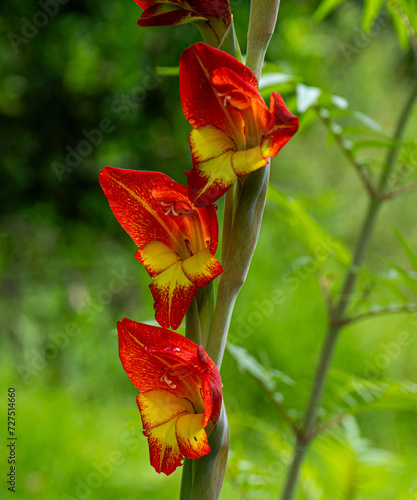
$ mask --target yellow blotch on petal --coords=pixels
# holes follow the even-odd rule
[[[197,291],[198,287],[191,282],[184,273],[182,266],[182,261],[178,261],[159,274],[149,286],[155,301],[156,319],[162,326],[167,328],[170,326],[174,329],[178,328],[186,311],[191,303],[194,296]]]
[[[189,137],[190,144],[194,159],[199,162],[203,162],[219,156],[225,153],[225,152],[237,149],[233,140],[223,132],[211,125],[208,125],[192,130]]]
[[[180,452],[186,457],[191,459],[203,456],[210,452],[210,448],[207,435],[202,425],[204,414],[186,414],[188,415],[183,415],[177,418],[176,423],[176,435]]]
[[[184,273],[182,266],[182,261],[177,261],[177,262],[158,275],[150,285],[151,289],[159,289],[160,292],[168,302],[172,301],[175,291],[179,292],[178,288],[185,290],[193,285]]]
[[[190,257],[182,263],[182,269],[189,280],[199,287],[208,285],[211,281],[221,273],[222,269],[216,257],[212,256],[209,248],[207,246],[205,249]]]
[[[262,154],[260,146],[247,150],[235,152],[232,157],[231,161],[233,170],[235,174],[239,177],[245,175],[262,167],[267,164],[267,161]]]
[[[148,271],[150,275],[154,276],[159,274],[180,260],[180,257],[164,243],[157,241],[152,241],[136,252],[140,259],[141,262]]]
[[[148,431],[164,424],[181,414],[190,413],[194,413],[194,409],[192,405],[187,399],[176,396],[170,392],[160,389],[154,389],[156,390],[145,391],[137,396],[137,401],[141,414],[144,431]]]

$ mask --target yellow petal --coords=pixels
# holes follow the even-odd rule
[[[159,241],[152,241],[136,252],[136,257],[144,266],[151,276],[156,276],[178,261],[181,260],[179,256],[165,244]]]
[[[178,328],[198,289],[198,287],[191,282],[184,273],[181,263],[183,262],[179,261],[169,267],[155,278],[150,287],[155,303],[156,319],[161,326],[165,328],[173,328],[174,330]]]
[[[163,472],[168,475],[172,473],[178,466],[182,465],[183,455],[179,450],[175,429],[176,429],[176,417],[166,423],[151,430],[145,433],[148,439],[150,455],[150,460],[151,464],[158,473]]]
[[[137,403],[140,410],[144,431],[148,431],[164,424],[181,414],[190,413],[194,413],[194,408],[188,399],[179,397],[166,390],[160,389],[156,389],[143,392],[137,396]],[[176,383],[168,379],[167,384],[172,384],[173,389]]]
[[[193,160],[196,162],[202,162],[219,156],[228,151],[237,149],[237,148],[233,140],[220,130],[210,125],[191,130],[189,140],[193,156]]]
[[[239,177],[247,174],[262,167],[267,164],[267,160],[263,157],[260,146],[247,150],[235,152],[232,156],[231,161],[232,167],[235,174]]]
[[[211,254],[208,246],[206,248],[185,260],[182,264],[182,269],[189,280],[199,287],[207,285],[220,274],[221,274],[223,270],[216,257]]]
[[[198,458],[207,454],[210,452],[207,435],[202,425],[204,414],[185,414],[187,415],[182,415],[176,419],[176,423],[175,430],[180,452],[189,459]]]

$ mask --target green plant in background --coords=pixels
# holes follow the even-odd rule
[[[199,263],[195,271],[212,277],[205,284],[221,273],[214,309],[210,311],[210,294],[201,294],[187,316],[186,335],[206,346],[209,353],[220,368],[234,304],[247,273],[259,232],[268,180],[268,168],[257,170],[268,163],[267,158],[275,155],[296,130],[298,123],[285,107],[281,98],[272,93],[271,114],[265,120],[262,115],[269,113],[251,85],[252,75],[226,54],[198,44],[183,53],[180,68],[180,89],[184,113],[195,130],[189,135],[194,166],[188,174],[189,197],[177,202],[173,192],[169,196],[160,189],[170,189],[155,185],[150,191],[157,204],[159,199],[165,215],[193,218],[197,206],[208,207],[226,192],[222,260],[225,269],[212,272],[210,264]],[[392,138],[348,140],[344,134],[367,134],[368,130],[341,127],[335,120],[342,113],[361,122],[374,132],[379,129],[372,120],[361,114],[348,112],[348,102],[337,96],[325,96],[320,89],[300,83],[295,87],[299,112],[315,111],[358,174],[369,197],[368,207],[357,240],[352,258],[340,243],[330,237],[293,202],[272,188],[271,197],[282,211],[282,219],[302,241],[318,264],[313,263],[313,270],[321,273],[320,283],[327,306],[328,328],[304,416],[299,424],[293,420],[279,394],[274,392],[276,383],[249,354],[236,347],[228,349],[240,364],[242,354],[248,362],[249,370],[273,399],[295,435],[294,453],[282,495],[283,500],[291,500],[295,493],[300,468],[309,445],[317,436],[345,419],[345,413],[323,422],[319,422],[319,410],[336,343],[344,326],[369,314],[366,310],[358,315],[351,314],[351,304],[377,216],[383,203],[414,187],[407,184],[401,188],[394,188],[390,182],[401,141],[417,95],[417,84],[413,86],[400,115]],[[196,292],[187,291],[194,281],[194,275],[185,271],[186,259],[181,266],[190,284],[170,270],[179,265],[180,254],[174,249],[173,259],[164,256],[167,250],[158,247],[147,229],[146,246],[140,237],[137,241],[141,253],[137,258],[147,265],[152,262],[151,276],[171,272],[160,284],[154,283],[151,287],[160,324],[177,328],[179,324],[177,320],[164,319],[158,312],[167,309],[172,317],[182,318]],[[180,498],[219,498],[226,460],[221,453],[217,464],[214,449],[200,466],[186,465]],[[252,2],[246,62],[259,80],[265,52],[274,28],[278,5]],[[127,213],[125,207],[131,207],[143,197],[127,200],[124,193],[119,193],[119,184],[129,195],[138,189],[127,179],[103,187],[113,210],[128,232],[134,232],[139,219]],[[356,154],[361,148],[388,148],[387,155],[375,180],[366,163]],[[324,264],[328,256],[336,248],[346,269],[340,285],[330,287]],[[398,6],[396,11],[406,26],[411,46],[417,44],[409,13]],[[227,446],[227,432],[214,432],[213,446],[217,450]],[[415,306],[407,303],[403,306],[393,305],[378,310],[378,314],[413,310]],[[368,2],[364,15],[364,28],[371,29],[376,16]],[[272,73],[267,79],[268,84],[291,82],[291,77]],[[322,16],[339,2],[323,2],[315,16]],[[167,11],[167,24],[171,24],[173,14],[185,15],[180,5],[173,11]],[[164,436],[158,438],[159,445],[151,445],[151,461],[155,462],[153,446],[165,449]],[[318,242],[325,240],[324,257],[316,247]],[[403,245],[412,260],[416,258],[403,239]],[[153,215],[148,224],[159,223],[160,215]],[[142,416],[146,435],[149,417]],[[235,47],[234,30],[229,27]],[[171,392],[177,387],[168,381]],[[216,44],[224,45],[219,35]],[[240,57],[240,51],[232,51],[236,57]],[[168,308],[163,304],[170,296]],[[151,24],[159,24],[156,16]],[[182,307],[180,316],[174,311]],[[162,455],[161,462],[169,457]]]
[[[416,387],[415,352],[415,240],[416,125],[412,91],[415,87],[415,2],[364,2],[364,11],[355,1],[281,3],[278,29],[272,40],[258,89],[266,101],[273,91],[282,93],[289,108],[299,114],[301,129],[273,162],[262,229],[244,290],[237,298],[221,372],[232,443],[221,498],[278,498],[296,485],[295,498],[413,499],[417,492],[415,450]],[[109,325],[124,315],[151,322],[152,298],[146,289],[150,279],[131,257],[137,247],[126,248],[96,186],[96,176],[105,163],[136,169],[163,169],[177,180],[190,162],[186,137],[190,130],[177,103],[178,91],[175,63],[184,47],[196,41],[194,27],[138,29],[126,22],[138,7],[79,0],[66,4],[37,34],[15,49],[6,35],[0,43],[4,73],[2,97],[4,180],[8,187],[2,196],[0,253],[1,289],[6,306],[2,315],[2,379],[16,386],[20,428],[17,498],[136,498],[138,493],[166,500],[178,495],[178,477],[158,478],[150,466],[146,441],[140,434],[140,417],[132,406],[135,388],[130,392],[116,356],[116,339]],[[322,338],[332,323],[337,330],[337,344],[311,432],[306,441],[306,411]],[[352,267],[361,214],[374,205],[374,226],[363,263]],[[32,24],[39,19],[18,1],[12,12],[0,14],[5,30],[22,36],[22,15]],[[247,4],[232,2],[236,34],[245,51]],[[355,282],[348,297],[340,295],[349,274]],[[400,114],[408,128],[395,137]],[[342,302],[347,309],[337,322],[337,311]],[[226,49],[230,53],[236,45],[232,36]],[[224,244],[218,260],[225,263]],[[123,42],[120,38],[120,25],[125,26]],[[400,34],[401,52],[394,36]],[[380,191],[383,173],[387,183]],[[219,223],[226,225],[218,209]]]

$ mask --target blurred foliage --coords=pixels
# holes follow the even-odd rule
[[[182,183],[190,166],[189,125],[182,114],[175,71],[157,71],[157,67],[174,68],[183,49],[200,38],[192,26],[140,29],[135,24],[141,12],[133,1],[80,0],[28,2],[4,0],[0,7],[0,137],[3,183],[0,205],[0,289],[2,297],[0,366],[3,400],[10,385],[17,390],[17,499],[148,498],[166,500],[178,497],[180,473],[160,478],[149,465],[148,451],[135,401],[136,389],[129,383],[118,358],[115,321],[125,316],[142,322],[154,319],[148,275],[133,257],[136,247],[115,221],[96,179],[103,165],[163,171]],[[354,166],[366,167],[371,179],[380,172],[386,148],[400,146],[398,168],[390,183],[393,189],[416,180],[417,112],[415,108],[404,142],[393,144],[390,137],[404,99],[415,79],[414,54],[407,33],[417,25],[414,1],[301,0],[281,3],[277,30],[271,41],[261,87],[266,100],[273,89],[282,92],[290,109],[300,114],[301,130],[272,163],[272,183],[261,235],[247,282],[237,302],[230,333],[231,344],[222,368],[224,394],[231,426],[231,456],[222,499],[278,498],[292,453],[293,435],[289,421],[300,422],[328,318],[322,291],[333,293],[340,285],[366,204],[366,196]],[[416,313],[377,315],[381,308],[416,303],[416,194],[412,191],[383,208],[351,314],[376,313],[346,326],[338,347],[321,414],[321,423],[344,416],[319,436],[304,465],[297,499],[411,500],[417,498],[416,424]],[[240,45],[244,52],[250,2],[231,0]],[[335,249],[324,257],[318,246],[323,239]],[[2,440],[0,464],[6,464],[6,446]],[[6,404],[0,410],[4,434]]]

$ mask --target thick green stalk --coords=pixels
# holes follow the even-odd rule
[[[376,222],[379,210],[384,200],[381,196],[387,185],[389,177],[393,169],[398,151],[398,149],[388,151],[384,169],[379,179],[378,190],[375,197],[370,199],[367,212],[358,237],[351,268],[347,271],[338,301],[333,310],[333,315],[330,319],[329,326],[317,367],[312,390],[308,402],[303,426],[296,440],[293,461],[290,468],[281,500],[291,500],[294,495],[300,469],[308,447],[313,438],[318,412],[321,402],[329,368],[332,360],[335,347],[345,320],[345,314],[349,305],[358,277],[358,270],[363,263]],[[415,84],[400,114],[393,137],[397,141],[402,139],[404,132],[414,104],[417,98],[417,84]]]
[[[208,339],[211,328],[214,310],[215,298],[214,284],[213,282],[208,285],[199,289],[197,293],[196,298],[198,309],[199,324],[200,328],[201,335],[200,344],[206,348],[207,346]]]
[[[191,304],[186,314],[185,336],[189,339],[198,345],[202,344],[201,343],[201,333],[199,313],[196,299],[194,299]]]
[[[239,291],[245,280],[258,239],[264,208],[269,177],[269,164],[264,167],[250,174],[244,182],[238,203],[223,272],[219,280],[215,312],[207,349],[208,353],[215,363],[220,367],[223,356],[234,305]]]
[[[233,310],[237,296],[246,278],[247,274],[258,239],[264,209],[270,169],[270,163],[264,167],[246,176],[242,187],[238,186],[236,191],[240,195],[235,198],[233,212],[230,208],[231,197],[226,200],[228,223],[233,216],[233,223],[229,236],[223,232],[223,244],[227,245],[226,249],[221,251],[224,259],[224,271],[219,280],[218,290],[213,322],[208,345],[208,353],[220,368],[222,360]],[[248,37],[248,48],[246,60],[246,64],[254,73],[259,81],[266,51],[271,37],[274,31],[279,8],[279,0],[252,0]],[[257,134],[248,138],[247,147],[253,147],[259,144]]]
[[[221,258],[220,263],[224,265],[226,257],[229,244],[230,236],[233,224],[234,212],[235,184],[225,193],[224,202],[223,220],[222,233]]]
[[[220,49],[234,57],[240,61],[242,61],[241,51],[234,27],[233,16],[232,17],[232,21],[230,25],[218,47]]]
[[[193,484],[193,466],[194,460],[192,459],[184,458],[184,462],[182,470],[181,486],[180,491],[180,496],[179,500],[190,500],[191,493]]]
[[[211,432],[208,439],[211,450],[209,454],[193,461],[193,485],[189,500],[218,500],[224,480],[228,455],[229,445],[229,429],[227,417],[224,404],[223,404],[221,414],[218,421]]]
[[[232,192],[225,200],[225,221],[226,227],[223,234],[222,264],[224,261],[224,271],[220,278],[215,309],[206,351],[220,369],[233,309],[237,295],[246,277],[257,241],[263,214],[269,177],[269,165],[248,175],[241,190],[237,185],[235,191],[239,196],[232,196]],[[182,495],[180,500],[217,500],[220,495],[226,469],[229,441],[229,433],[226,412],[223,404],[221,416],[209,437],[211,453],[194,461],[191,476],[192,483],[189,498]],[[252,43],[251,68],[259,79],[265,53],[269,40],[274,28],[280,0],[268,1],[268,8],[276,7],[269,13],[267,24],[258,20],[260,12],[265,19],[265,0],[253,0],[251,13],[252,38],[259,32],[268,31],[266,36],[260,34],[259,38],[264,40],[262,47],[258,46],[259,53],[255,55],[255,48]],[[232,47],[238,47],[233,30],[225,40],[222,48],[230,52],[235,50],[234,56],[239,58],[239,53]],[[184,487],[180,492],[187,496],[190,477],[188,468],[183,481]],[[200,317],[203,332],[208,322]],[[273,25],[271,29],[271,18],[273,18]]]
[[[252,69],[259,81],[265,56],[271,37],[274,32],[278,14],[280,2],[279,0],[252,0],[249,25],[247,51],[245,64]]]

